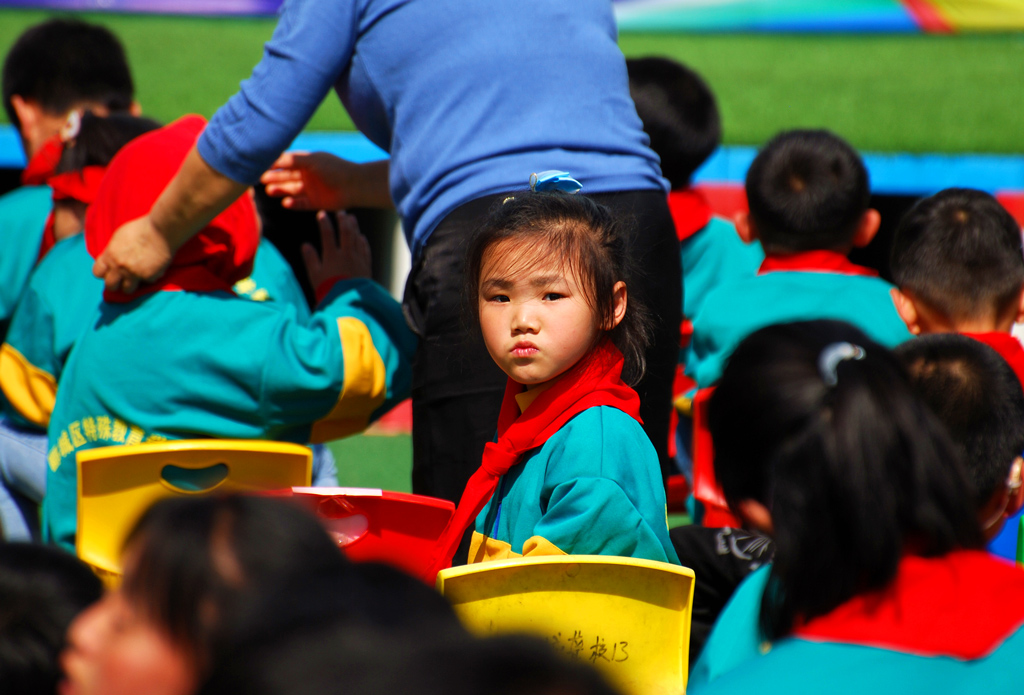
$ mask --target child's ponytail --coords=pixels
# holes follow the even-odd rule
[[[732,356],[710,404],[709,424],[715,445],[715,471],[727,498],[734,509],[742,499],[754,499],[770,509],[777,551],[761,613],[761,627],[770,640],[786,635],[798,621],[823,615],[859,593],[884,587],[892,580],[904,553],[936,557],[957,548],[980,546],[980,534],[971,499],[969,482],[941,424],[913,393],[895,356],[851,326],[829,320],[767,327],[749,336]]]

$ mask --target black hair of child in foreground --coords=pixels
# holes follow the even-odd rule
[[[70,695],[109,695],[145,692],[154,695],[191,695],[208,671],[225,633],[229,633],[245,608],[291,576],[316,573],[329,568],[349,565],[314,517],[282,500],[234,495],[162,500],[148,509],[125,542],[122,585],[84,613],[70,626],[67,650],[62,657]],[[148,644],[150,650],[133,658],[132,645]]]
[[[771,534],[777,546],[760,624],[769,640],[789,635],[797,622],[825,614],[860,593],[880,589],[895,578],[901,556],[909,552],[932,558],[959,548],[978,548],[981,541],[965,473],[941,423],[915,395],[894,355],[852,326],[829,320],[771,326],[749,336],[732,356],[709,406],[709,425],[715,445],[715,471],[731,509],[752,526]],[[853,345],[854,358],[827,352],[841,345]]]
[[[973,484],[975,505],[980,526],[987,541],[999,534],[1006,518],[1015,514],[1024,502],[1024,488],[1021,484],[1021,468],[1024,449],[1024,393],[1014,372],[1002,357],[990,347],[968,337],[955,334],[935,334],[909,341],[895,349],[895,353],[907,370],[913,387],[944,424],[961,456]]]
[[[53,547],[23,543],[0,544],[0,684],[5,695],[55,695],[60,677],[58,655],[63,644],[68,626],[78,613],[100,598],[103,586],[92,571],[73,556]]]
[[[62,658],[67,680],[66,695],[192,695],[221,661],[250,654],[270,640],[284,640],[297,631],[363,624],[387,634],[407,631],[425,638],[462,631],[447,602],[428,587],[396,570],[383,566],[350,564],[312,514],[288,501],[258,496],[230,495],[171,499],[158,502],[145,513],[125,542],[123,583],[77,619],[69,631],[69,645]]]
[[[366,627],[347,627],[308,629],[221,664],[197,695],[337,695],[390,695],[400,693],[407,695],[613,695],[617,693],[590,664],[569,661],[541,639],[525,636],[501,636],[484,638],[447,634],[433,636],[387,635]]]

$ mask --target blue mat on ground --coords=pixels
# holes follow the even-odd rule
[[[896,195],[929,195],[944,188],[956,186],[976,188],[993,193],[1003,191],[1024,191],[1024,155],[874,153],[862,153],[870,173],[873,193]],[[326,151],[356,162],[364,162],[386,158],[387,154],[358,132],[304,132],[297,138],[290,149],[313,151]],[[726,146],[720,148],[695,175],[695,183],[741,183],[757,151],[754,147]],[[23,168],[24,155],[15,129],[8,125],[0,125],[0,168]]]

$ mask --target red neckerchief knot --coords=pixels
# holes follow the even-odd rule
[[[639,398],[636,392],[622,381],[623,356],[610,340],[604,338],[581,360],[543,392],[521,414],[515,396],[523,392],[523,385],[508,379],[498,422],[497,441],[486,444],[480,467],[469,480],[454,515],[439,540],[433,563],[424,578],[432,583],[439,570],[449,567],[464,533],[494,494],[501,476],[520,461],[523,454],[540,446],[577,414],[591,407],[610,406],[621,410],[643,424],[639,415]]]

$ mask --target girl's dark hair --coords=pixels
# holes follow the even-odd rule
[[[201,672],[208,668],[221,636],[234,630],[234,623],[247,608],[297,575],[312,575],[347,568],[347,561],[313,515],[286,501],[256,496],[231,495],[160,500],[144,514],[125,542],[126,569],[122,589],[129,601],[166,629],[173,640],[192,654]]]
[[[937,557],[958,548],[979,548],[982,541],[965,471],[940,422],[913,392],[903,370],[892,353],[852,326],[834,320],[775,325],[755,332],[740,344],[728,363],[709,405],[709,427],[715,444],[715,473],[732,508],[743,498],[759,501],[771,510],[777,552],[761,605],[761,628],[769,640],[788,634],[797,622],[824,615],[856,595],[885,587],[895,576],[900,558],[907,553]],[[837,343],[850,343],[864,350],[860,359],[844,359],[831,366],[821,356]]]
[[[80,127],[77,135],[66,143],[55,170],[57,174],[81,170],[87,166],[106,166],[123,146],[140,135],[159,128],[160,124],[152,119],[116,113],[105,117],[96,116],[86,111],[81,117]]]
[[[497,244],[508,241],[516,243],[517,249],[507,255],[514,272],[523,270],[540,259],[554,257],[562,260],[564,269],[578,279],[598,325],[610,325],[614,312],[613,288],[616,282],[624,281],[628,289],[634,274],[629,246],[629,231],[624,220],[616,216],[607,208],[584,196],[558,192],[526,193],[513,195],[495,207],[471,243],[467,252],[466,295],[472,315],[478,320],[478,303],[482,264],[486,251]],[[650,319],[646,308],[635,293],[629,293],[626,316],[607,334],[624,356],[623,380],[631,384],[638,382],[645,372],[645,350],[650,341]]]

